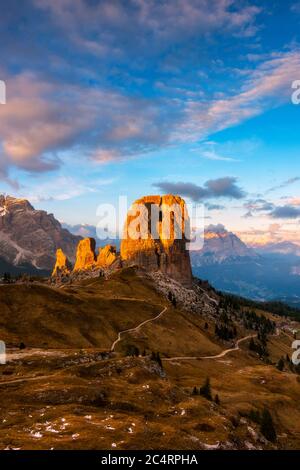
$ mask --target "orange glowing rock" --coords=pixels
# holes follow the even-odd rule
[[[76,256],[76,262],[74,267],[74,271],[82,271],[90,269],[94,267],[96,263],[95,245],[96,245],[94,238],[85,238],[79,242],[77,249]]]
[[[96,263],[98,267],[103,267],[103,268],[111,266],[116,260],[117,258],[116,247],[112,245],[109,244],[101,248],[99,248],[99,253],[97,259],[97,263]]]
[[[154,271],[158,270],[165,273],[176,280],[186,285],[191,284],[192,276],[189,252],[186,248],[187,239],[185,234],[189,234],[189,219],[184,200],[178,196],[170,195],[163,196],[147,196],[137,200],[128,212],[124,228],[123,237],[121,245],[121,258],[128,265],[136,265],[144,268],[150,271]]]
[[[52,277],[58,276],[61,275],[66,275],[70,274],[71,270],[71,264],[68,259],[67,257],[62,250],[63,249],[58,249],[56,252],[56,262],[52,273]]]

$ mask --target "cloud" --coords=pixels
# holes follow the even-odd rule
[[[83,157],[102,163],[149,151],[168,142],[168,129],[177,118],[176,103],[172,109],[165,110],[163,100],[151,101],[143,98],[127,97],[110,89],[96,89],[73,85],[62,91],[59,84],[40,79],[34,74],[25,72],[7,79],[9,94],[7,104],[0,109],[0,139],[4,156],[0,176],[5,177],[10,166],[33,172],[48,172],[61,166],[61,155],[64,150],[80,152]]]
[[[262,113],[266,110],[279,105],[290,100],[291,90],[291,77],[297,77],[299,73],[300,51],[295,49],[294,51],[285,52],[274,54],[267,60],[257,65],[255,69],[249,71],[246,76],[244,81],[241,85],[242,91],[223,98],[208,101],[190,100],[187,104],[185,111],[185,118],[179,128],[174,131],[173,139],[182,140],[196,140],[200,138],[204,138],[211,134],[233,126],[237,125],[246,120]]]
[[[280,184],[276,186],[272,187],[266,191],[266,193],[276,191],[276,190],[284,188],[293,184],[296,182],[300,181],[300,177],[298,176],[290,178],[289,179]]]
[[[62,108],[62,101],[58,101],[55,95],[58,91],[54,86],[46,82],[39,81],[34,74],[25,72],[15,77],[11,77],[7,80],[8,86],[8,95],[7,104],[0,109],[0,138],[7,165],[12,164],[23,169],[40,172],[52,170],[59,166],[59,158],[54,154],[56,150],[69,146],[76,133],[85,127],[82,116],[72,114],[70,105]]]
[[[258,198],[256,199],[252,199],[245,202],[244,207],[247,211],[245,215],[242,217],[247,218],[253,217],[254,214],[266,213],[273,210],[274,209],[274,205],[273,203],[262,198]]]
[[[250,227],[246,230],[238,231],[236,233],[244,242],[254,247],[258,247],[266,245],[273,243],[290,242],[300,244],[300,240],[299,231],[293,229],[289,229],[286,222],[282,225],[277,223],[273,223],[266,227],[260,229],[256,227]]]
[[[36,188],[29,187],[25,187],[18,191],[18,196],[28,198],[32,203],[50,201],[65,201],[90,193],[97,193],[102,190],[102,188],[113,183],[113,179],[96,179],[91,180],[87,183],[82,182],[82,180],[66,175],[60,175],[60,176],[49,179],[45,182],[39,184]]]
[[[174,0],[170,1],[144,0],[116,0],[112,2],[105,0],[62,0],[58,2],[51,0],[34,0],[35,6],[51,15],[53,21],[64,30],[72,41],[92,54],[101,55],[111,53],[121,56],[135,53],[143,50],[143,54],[152,55],[165,50],[172,42],[188,42],[190,37],[201,36],[214,32],[221,34],[228,34],[232,33],[242,36],[251,36],[257,31],[254,22],[261,9],[253,5],[241,5],[233,0]],[[151,49],[147,46],[151,40]]]
[[[217,153],[213,150],[205,150],[207,151],[203,151],[200,155],[201,157],[209,160],[218,161],[237,162],[240,160],[234,158],[228,157],[223,156]]]
[[[208,210],[221,210],[225,209],[225,206],[218,204],[216,204],[206,203],[205,206]]]
[[[293,205],[283,205],[285,206],[280,206],[275,208],[270,214],[273,218],[291,219],[295,219],[300,217],[300,207],[297,207]]]
[[[10,170],[15,168],[36,173],[56,170],[63,165],[66,151],[85,162],[109,163],[186,142],[190,143],[261,113],[289,98],[291,77],[298,71],[300,54],[298,50],[265,56],[240,72],[237,80],[228,86],[228,79],[220,87],[220,78],[231,71],[226,66],[226,58],[212,60],[206,57],[214,40],[226,35],[230,43],[237,35],[246,37],[255,32],[255,21],[262,10],[246,1],[222,0],[176,0],[170,1],[142,0],[116,1],[100,0],[34,0],[23,2],[12,0],[4,13],[4,30],[0,50],[8,59],[6,77],[1,74],[7,83],[7,104],[0,109],[0,139],[2,163],[0,177],[11,183]],[[231,152],[205,148],[201,158],[226,162],[236,161]],[[204,61],[218,76],[218,95],[211,96],[206,87],[209,78],[210,88],[215,89],[213,79],[205,74]],[[156,83],[166,83],[173,89],[173,95],[164,89],[157,89]],[[22,28],[14,28],[15,23],[22,24]],[[198,65],[195,71],[195,58]]]
[[[300,3],[299,1],[294,3],[293,4],[291,7],[291,11],[294,13],[300,14]]]
[[[205,227],[205,231],[209,232],[218,233],[220,234],[226,232],[225,226],[223,224],[219,224],[213,225],[215,224],[211,224]]]
[[[155,183],[152,185],[167,193],[179,194],[184,197],[187,197],[196,202],[202,201],[207,199],[216,198],[227,198],[240,199],[244,197],[246,193],[236,184],[238,178],[232,177],[226,177],[207,181],[206,181],[202,187],[192,183],[178,182],[176,183],[163,181]]]

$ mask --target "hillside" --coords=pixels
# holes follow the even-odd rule
[[[0,336],[8,342],[8,363],[1,368],[0,385],[0,448],[117,449],[155,448],[200,449],[218,448],[223,449],[297,448],[299,444],[299,377],[285,360],[283,372],[275,367],[280,357],[291,353],[292,333],[295,323],[256,309],[256,314],[247,306],[241,306],[218,294],[207,284],[198,281],[190,290],[161,274],[153,274],[133,268],[116,271],[108,278],[89,279],[55,287],[39,283],[2,286],[0,292],[1,323]],[[261,435],[259,425],[251,418],[253,410],[261,411],[265,406],[271,411],[277,433],[277,440],[274,444]],[[257,344],[257,328],[272,328],[267,335],[267,355],[260,356],[248,348],[252,336]],[[198,389],[210,377],[213,397],[218,393],[220,405],[192,391]],[[235,328],[236,332],[231,339],[223,336]],[[16,349],[20,342],[25,343],[26,349]]]

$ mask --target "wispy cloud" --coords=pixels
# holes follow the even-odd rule
[[[200,101],[190,100],[187,104],[185,112],[185,117],[180,128],[174,132],[173,138],[180,140],[195,140],[206,137],[211,134],[233,126],[262,113],[267,109],[278,106],[290,99],[291,89],[291,82],[293,77],[297,77],[299,73],[300,50],[293,51],[274,54],[267,60],[259,64],[256,69],[250,70],[246,77],[243,84],[241,84],[242,91],[223,98],[210,101]]]
[[[267,190],[266,193],[272,192],[277,190],[280,189],[287,187],[299,181],[300,181],[300,177],[298,176],[290,178],[289,179],[285,181],[278,185],[272,187]]]
[[[246,38],[257,30],[256,20],[263,10],[249,3],[230,0],[179,0],[158,2],[154,0],[107,1],[103,0],[32,0],[25,16],[24,5],[14,0],[5,12],[5,42],[13,48],[9,55],[10,73],[6,73],[8,94],[7,105],[0,108],[0,138],[3,157],[0,173],[0,177],[13,184],[9,171],[16,168],[36,173],[57,170],[64,162],[64,150],[80,156],[87,162],[106,163],[121,160],[184,142],[189,144],[255,116],[289,99],[291,78],[298,75],[300,54],[299,49],[266,55],[239,72],[232,86],[218,77],[218,85],[213,95],[208,89],[209,80],[199,61],[198,70],[189,70],[191,54],[206,55],[206,46],[221,35],[231,40],[238,35]],[[199,156],[208,160],[232,163],[240,160],[232,152],[203,148]],[[28,22],[22,26],[31,38],[38,23],[38,39],[23,46],[19,29],[12,35],[13,25],[24,16]],[[209,60],[210,69],[227,70],[222,59]],[[157,91],[157,83],[170,83],[176,93],[171,98],[162,87]],[[189,87],[182,87],[182,82],[187,83],[186,72],[195,73]],[[45,53],[40,44],[50,44]]]
[[[102,178],[95,179],[89,182],[89,184],[82,182],[80,179],[65,175],[61,175],[46,182],[40,184],[34,188],[23,187],[17,194],[21,197],[28,198],[33,203],[51,201],[65,201],[90,193],[97,193],[107,186],[112,184],[115,180]]]
[[[236,34],[240,36],[252,36],[257,30],[255,20],[261,10],[258,6],[242,4],[233,0],[176,0],[159,2],[155,0],[116,0],[112,2],[101,0],[97,1],[77,0],[65,0],[58,2],[51,0],[34,0],[35,5],[50,14],[52,18],[69,36],[77,45],[87,49],[91,53],[98,55],[112,53],[124,55],[124,47],[126,54],[136,52],[147,46],[150,36],[151,40],[151,48],[142,51],[148,55],[156,54],[163,51],[170,43],[188,41],[191,36],[202,36],[216,31],[220,34]]]

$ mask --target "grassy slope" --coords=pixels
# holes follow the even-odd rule
[[[57,289],[44,285],[8,285],[0,288],[0,338],[10,345],[17,345],[22,341],[27,347],[68,348],[84,348],[93,347],[109,350],[119,331],[134,327],[143,321],[156,316],[168,302],[154,291],[153,287],[144,279],[138,278],[133,271],[129,269],[117,274],[107,281],[103,279],[89,280],[61,289]],[[169,306],[165,316],[153,323],[147,325],[136,333],[124,336],[124,341],[118,345],[118,349],[123,349],[132,342],[141,348],[150,348],[163,351],[169,355],[181,353],[214,354],[220,351],[220,347],[203,334],[203,320],[173,309]]]
[[[236,449],[246,441],[252,442],[248,422],[244,423],[239,420],[239,413],[247,412],[252,408],[261,409],[265,404],[271,410],[279,436],[278,446],[282,448],[300,448],[300,411],[299,394],[300,386],[298,376],[285,371],[280,373],[273,365],[265,365],[243,344],[243,351],[237,351],[217,360],[177,361],[164,363],[166,377],[161,377],[155,368],[155,364],[147,358],[122,358],[127,343],[151,350],[158,350],[164,355],[215,354],[226,347],[213,338],[213,323],[206,332],[201,317],[169,308],[165,315],[156,322],[148,324],[136,333],[126,335],[119,345],[115,359],[81,364],[75,351],[65,357],[32,359],[4,366],[0,384],[0,448],[7,445],[25,448],[89,448],[110,449],[114,443],[118,449],[157,448],[197,449],[200,445],[214,445],[220,441],[233,442]],[[129,269],[108,280],[91,280],[62,289],[54,289],[44,286],[8,286],[9,291],[0,291],[0,336],[6,335],[9,340],[22,340],[36,346],[42,346],[45,341],[52,347],[108,347],[119,329],[136,326],[142,320],[156,315],[166,302],[144,279],[140,279]],[[270,339],[269,348],[272,362],[276,362],[282,354],[289,352],[292,338],[283,333]],[[222,404],[217,406],[201,397],[191,395],[192,387],[201,385],[208,375],[211,380],[213,394],[218,393]],[[33,381],[1,385],[1,381],[36,375],[46,376]],[[47,430],[49,423],[57,432]],[[34,433],[40,433],[43,437],[34,437]],[[128,300],[141,298],[147,301]],[[64,427],[63,418],[69,425]]]

